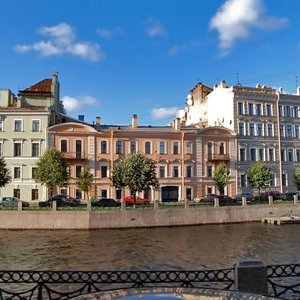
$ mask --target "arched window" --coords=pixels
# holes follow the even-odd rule
[[[67,152],[67,140],[61,140],[60,151],[63,152]]]

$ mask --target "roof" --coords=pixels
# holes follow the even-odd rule
[[[52,79],[45,79],[23,90],[21,90],[19,91],[19,95],[30,95],[43,94],[43,95],[47,94],[51,95],[51,91]]]

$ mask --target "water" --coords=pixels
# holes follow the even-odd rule
[[[298,225],[283,225],[279,226],[260,223],[246,223],[242,224],[212,225],[181,227],[109,230],[95,230],[91,231],[75,230],[59,230],[55,231],[41,230],[24,231],[10,230],[0,230],[0,269],[5,270],[92,270],[180,269],[196,269],[207,268],[211,269],[232,267],[236,262],[238,258],[251,256],[261,259],[267,264],[291,264],[300,262],[300,237]]]

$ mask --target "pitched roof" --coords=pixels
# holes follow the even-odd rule
[[[21,90],[19,91],[19,95],[41,95],[39,94],[47,95],[47,94],[51,95],[51,91],[52,79],[45,79],[23,90]]]

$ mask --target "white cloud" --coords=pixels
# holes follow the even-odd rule
[[[121,28],[119,27],[115,27],[117,28],[109,29],[105,28],[101,28],[97,29],[97,33],[103,38],[107,39],[111,39],[115,37],[116,36],[122,36],[123,34],[123,32]]]
[[[102,51],[100,46],[98,44],[94,44],[87,42],[75,42],[76,36],[74,31],[71,26],[65,23],[61,23],[51,27],[43,27],[38,30],[39,33],[50,38],[46,41],[40,41],[30,45],[15,45],[15,51],[22,53],[26,52],[35,51],[39,53],[44,56],[50,56],[67,54],[71,54],[77,57],[88,60],[93,61],[97,61],[104,58],[105,56]]]
[[[62,97],[62,101],[65,109],[66,109],[67,112],[77,112],[85,109],[87,105],[88,106],[95,107],[99,104],[95,98],[91,96],[87,95],[86,96],[74,97],[70,96],[66,96]]]
[[[151,17],[149,18],[148,18],[145,31],[146,31],[146,34],[150,37],[164,36],[167,35],[167,32],[161,23],[155,19]]]
[[[151,110],[151,116],[156,119],[161,119],[173,116],[175,116],[178,110],[178,108],[176,107],[169,107],[163,108],[163,107],[161,108],[155,108]]]
[[[261,0],[227,0],[220,8],[210,21],[210,28],[218,31],[220,42],[220,48],[227,50],[232,47],[237,39],[249,37],[252,28],[257,28],[263,30],[270,30],[279,28],[287,24],[288,20],[283,18],[267,17],[264,13]]]

